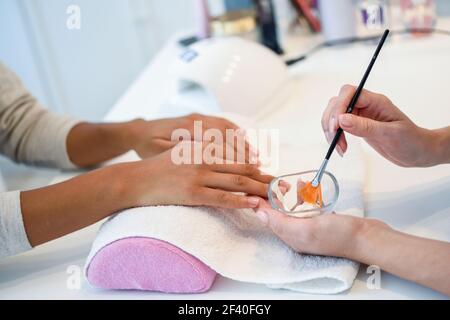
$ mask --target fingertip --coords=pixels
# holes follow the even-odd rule
[[[323,130],[324,136],[327,142],[328,142],[328,135],[327,131],[324,130],[324,132]]]
[[[328,131],[332,132],[336,132],[337,128],[338,125],[337,120],[335,115],[332,115],[330,119]]]
[[[256,197],[249,197],[251,198],[247,198],[248,206],[249,204],[250,208],[257,208],[259,206],[261,199]]]
[[[347,151],[348,149],[348,147],[347,143],[345,143],[343,142],[341,146],[341,148],[343,152],[344,155]]]
[[[279,186],[281,186],[285,188],[287,192],[288,191],[291,189],[291,183],[290,185],[287,181],[283,180],[280,180],[279,182]]]
[[[354,124],[354,120],[353,115],[349,114],[342,114],[340,115],[339,116],[339,125],[343,128],[352,128]]]
[[[326,139],[329,145],[330,144],[331,144],[333,140],[332,133],[328,131],[326,132],[325,133]]]
[[[338,143],[338,145],[343,154],[345,154],[347,150],[348,147],[344,136],[342,136]]]
[[[344,153],[340,145],[337,145],[336,148],[336,150],[341,158],[344,156]]]
[[[356,90],[356,87],[354,85],[348,84],[346,84],[342,86],[339,92],[339,96],[343,95],[348,96],[353,95]]]
[[[326,118],[322,119],[322,128],[325,135],[329,130],[329,125],[328,127],[329,121],[328,121],[324,119]]]

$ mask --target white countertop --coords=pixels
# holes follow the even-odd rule
[[[0,261],[0,299],[222,299],[400,299],[419,298],[432,299],[445,297],[431,290],[383,272],[380,290],[369,290],[366,286],[366,269],[363,265],[353,288],[347,292],[334,296],[307,295],[289,291],[270,290],[264,286],[237,282],[219,277],[209,293],[198,295],[171,295],[133,291],[121,292],[106,291],[90,288],[84,281],[80,289],[70,290],[67,286],[69,266],[83,266],[99,224],[98,224],[40,247],[26,254]],[[395,38],[386,44],[365,88],[386,94],[407,114],[420,125],[432,128],[444,127],[450,125],[450,37],[436,35],[415,39],[404,37]],[[450,241],[450,164],[427,169],[405,169],[394,166],[366,147],[367,153],[366,213],[368,217],[381,219],[400,230],[422,236]],[[263,125],[269,128],[281,128],[281,140],[291,142],[304,138],[323,143],[320,127],[320,116],[330,97],[336,95],[341,85],[347,83],[358,83],[374,50],[372,46],[359,44],[341,48],[326,48],[291,69],[298,88],[289,103],[273,112],[263,120]],[[181,50],[170,40],[113,108],[105,119],[109,121],[120,121],[137,117],[154,118],[166,115],[175,115],[196,111],[183,107],[168,109],[166,87],[168,66]],[[450,22],[441,26],[450,29]]]

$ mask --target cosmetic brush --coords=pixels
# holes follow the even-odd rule
[[[370,63],[355,93],[347,109],[346,113],[352,113],[361,94],[367,80],[375,63],[382,48],[390,32],[387,28],[384,33],[378,45]],[[324,160],[314,179],[312,181],[310,185],[314,188],[319,188],[320,184],[327,167],[329,161],[343,133],[343,129],[339,128],[331,144]]]

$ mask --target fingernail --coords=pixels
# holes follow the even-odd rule
[[[259,209],[256,213],[257,218],[265,225],[269,224],[268,223],[268,216],[266,212],[260,210]]]
[[[248,202],[251,207],[257,207],[259,204],[260,200],[257,198],[248,198]]]
[[[336,130],[336,119],[334,115],[333,115],[330,120],[329,127],[329,131],[331,132],[335,132]]]
[[[331,133],[328,131],[325,132],[326,139],[329,145],[330,144],[332,143]]]
[[[279,185],[285,188],[287,189],[285,190],[290,190],[291,186],[289,183],[283,180],[282,179],[279,183]]]
[[[344,115],[340,115],[339,120],[340,124],[345,127],[350,128],[353,126],[352,116],[348,114],[342,114]]]
[[[284,186],[279,186],[279,188],[282,194],[285,195],[287,191],[287,188]]]

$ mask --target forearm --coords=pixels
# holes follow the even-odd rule
[[[60,237],[90,225],[122,209],[132,206],[132,200],[124,198],[124,183],[127,179],[121,173],[127,171],[126,166],[129,164],[122,164],[93,171],[65,182],[47,187],[21,193],[21,203],[22,215],[29,242],[33,247]]]
[[[81,123],[74,127],[69,133],[67,140],[67,150],[70,160],[79,167],[91,167],[121,155],[133,149],[136,139],[137,141],[136,133],[134,129],[136,124],[143,120],[135,120],[129,122],[105,124]]]
[[[379,223],[368,220],[363,231],[359,237],[357,249],[352,258],[369,265],[376,265],[388,272],[408,280],[418,283],[436,290],[450,296],[450,243],[443,242],[412,236],[394,230],[381,223]]]

